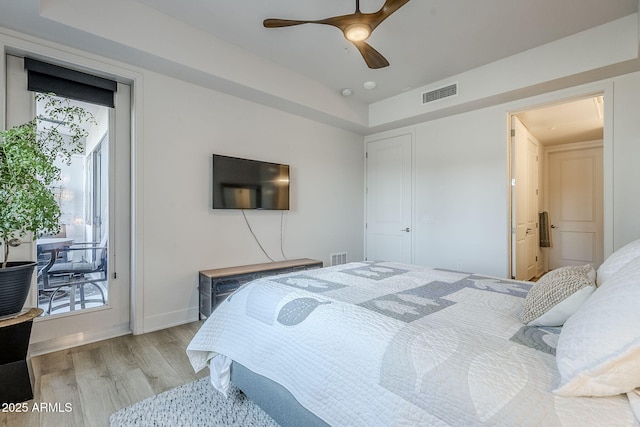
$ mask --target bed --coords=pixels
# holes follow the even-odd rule
[[[604,425],[639,426],[640,405],[640,316],[635,313],[640,305],[640,257],[602,271],[607,283],[599,283],[594,270],[575,266],[567,277],[558,275],[536,284],[460,272],[387,262],[360,262],[264,278],[246,284],[219,305],[191,341],[187,352],[195,371],[210,367],[212,385],[224,395],[232,381],[282,425],[383,426],[492,425],[499,426]],[[558,280],[580,282],[572,291],[545,297],[552,300],[542,312],[532,289],[546,293]],[[533,316],[526,324],[522,317]],[[613,311],[608,304],[617,304]]]

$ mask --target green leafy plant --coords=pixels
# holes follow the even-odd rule
[[[70,164],[72,154],[84,152],[84,140],[88,134],[82,124],[95,123],[93,116],[83,108],[72,104],[69,99],[56,97],[52,94],[36,94],[36,102],[43,104],[43,113],[28,122],[0,132],[0,243],[4,248],[3,268],[7,267],[10,248],[19,244],[19,238],[31,233],[34,239],[40,234],[59,232],[60,207],[57,203],[53,186],[61,177],[60,162]]]

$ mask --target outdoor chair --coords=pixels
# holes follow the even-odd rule
[[[49,297],[47,313],[50,314],[52,310],[56,310],[63,307],[69,306],[71,310],[75,310],[75,305],[80,304],[82,309],[86,308],[86,303],[99,302],[106,304],[105,294],[100,282],[107,282],[107,242],[106,237],[103,242],[93,242],[77,243],[51,253],[54,261],[49,263],[38,273],[42,280],[42,291],[52,291]],[[102,299],[86,299],[85,294],[85,285],[93,285],[99,292]],[[57,295],[65,291],[69,290],[69,302],[52,307],[53,302]],[[73,253],[83,253],[80,261],[74,261]],[[80,298],[76,301],[76,290],[78,290]]]

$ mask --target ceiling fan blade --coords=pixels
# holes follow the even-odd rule
[[[389,62],[382,55],[366,42],[362,41],[363,42],[352,42],[357,48],[360,52],[362,56],[369,68],[374,69],[385,68],[383,67],[389,66]]]
[[[347,26],[358,21],[353,17],[356,15],[344,15],[342,16],[337,16],[319,20],[292,20],[272,18],[263,20],[263,26],[267,28],[277,28],[300,25],[309,23],[314,24],[322,24],[334,26],[344,31]]]
[[[277,19],[272,18],[263,20],[263,26],[266,28],[276,28],[292,26],[315,22],[317,21],[301,20],[295,20]]]
[[[380,10],[380,11],[384,13],[388,16],[395,12],[396,11],[410,0],[387,0]]]
[[[369,14],[363,14],[362,19],[371,27],[373,31],[378,25],[404,5],[410,1],[408,0],[387,0],[378,12],[373,13]]]

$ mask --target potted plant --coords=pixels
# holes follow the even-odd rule
[[[31,261],[9,261],[10,249],[20,244],[25,235],[34,239],[41,234],[58,232],[61,212],[55,196],[53,185],[61,179],[61,162],[70,164],[72,154],[84,152],[84,139],[89,134],[82,125],[88,122],[95,122],[93,116],[83,108],[72,104],[69,99],[56,97],[52,94],[36,94],[36,101],[42,108],[43,113],[28,122],[0,132],[0,219],[0,246],[4,254],[0,268],[0,316],[10,315],[21,311],[27,297],[36,263]]]

